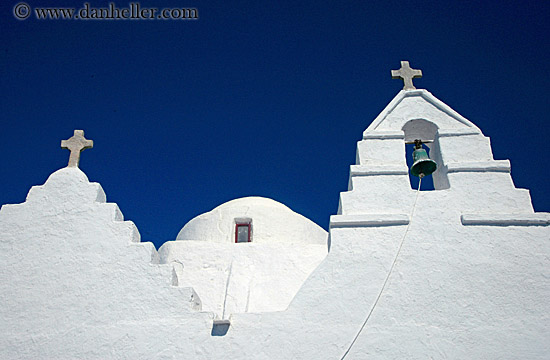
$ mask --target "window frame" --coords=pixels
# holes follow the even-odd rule
[[[247,223],[243,222],[239,222],[235,224],[235,243],[239,243],[238,240],[238,230],[239,226],[247,226],[248,228],[248,237],[247,242],[250,243],[251,241],[251,223],[249,222]]]

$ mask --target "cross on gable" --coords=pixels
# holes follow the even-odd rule
[[[93,147],[93,141],[85,139],[83,130],[74,130],[74,135],[67,140],[61,140],[61,147],[65,149],[69,149],[71,153],[69,158],[68,167],[78,167],[80,156],[81,151],[88,149]]]
[[[392,79],[396,79],[400,78],[403,79],[404,85],[403,90],[412,90],[416,89],[413,84],[412,79],[415,78],[422,78],[422,71],[420,70],[410,68],[408,61],[401,61],[401,68],[398,70],[391,70]]]

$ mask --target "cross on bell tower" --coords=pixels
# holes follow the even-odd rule
[[[403,79],[404,85],[403,90],[412,90],[416,89],[413,84],[412,79],[415,78],[422,78],[422,71],[420,70],[410,68],[408,61],[401,61],[401,68],[398,70],[391,70],[392,79],[396,79],[400,78]]]
[[[85,139],[83,130],[74,130],[74,135],[67,140],[61,140],[61,147],[65,149],[69,149],[71,153],[70,154],[68,165],[67,167],[78,167],[80,156],[81,151],[86,149],[93,148],[93,141]]]

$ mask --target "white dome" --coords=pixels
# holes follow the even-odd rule
[[[246,197],[227,202],[206,213],[199,215],[187,223],[178,234],[177,240],[188,240],[218,242],[230,243],[235,241],[235,229],[237,223],[251,223],[251,242],[258,243],[289,243],[312,244],[327,244],[328,235],[326,231],[310,220],[301,215],[296,213],[284,205],[271,199],[260,197]]]

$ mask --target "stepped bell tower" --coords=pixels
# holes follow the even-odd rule
[[[422,202],[429,202],[436,214],[454,212],[458,214],[476,212],[534,214],[528,191],[515,188],[510,174],[510,164],[508,160],[494,160],[489,140],[479,128],[424,89],[416,89],[412,84],[412,78],[421,76],[421,71],[410,69],[407,62],[402,62],[402,69],[391,71],[394,77],[404,77],[405,87],[374,120],[363,133],[363,139],[357,143],[356,165],[351,166],[348,191],[341,194],[338,215],[345,216],[349,215],[370,217],[374,215],[405,214],[409,212],[414,196],[409,180],[405,146],[419,140],[430,149],[430,156],[437,164],[437,169],[433,174],[434,191],[422,194]]]
[[[347,341],[341,358],[441,358],[449,356],[453,358],[544,358],[547,348],[548,312],[548,266],[550,213],[534,213],[528,190],[515,188],[511,177],[509,160],[493,160],[489,138],[475,125],[425,90],[415,88],[412,80],[422,75],[422,71],[411,69],[408,62],[402,62],[402,69],[392,71],[392,77],[403,78],[404,87],[367,128],[357,146],[356,164],[351,166],[348,191],[341,193],[338,214],[331,217],[329,239],[331,253],[310,279],[312,283],[323,270],[339,274],[332,279],[347,295],[339,298],[338,307],[350,310],[349,318],[340,314],[338,322],[348,321]],[[434,191],[420,191],[412,188],[406,158],[406,144],[426,144],[437,167],[432,174]],[[310,284],[306,283],[301,291],[306,293]],[[527,355],[522,349],[534,349]]]

